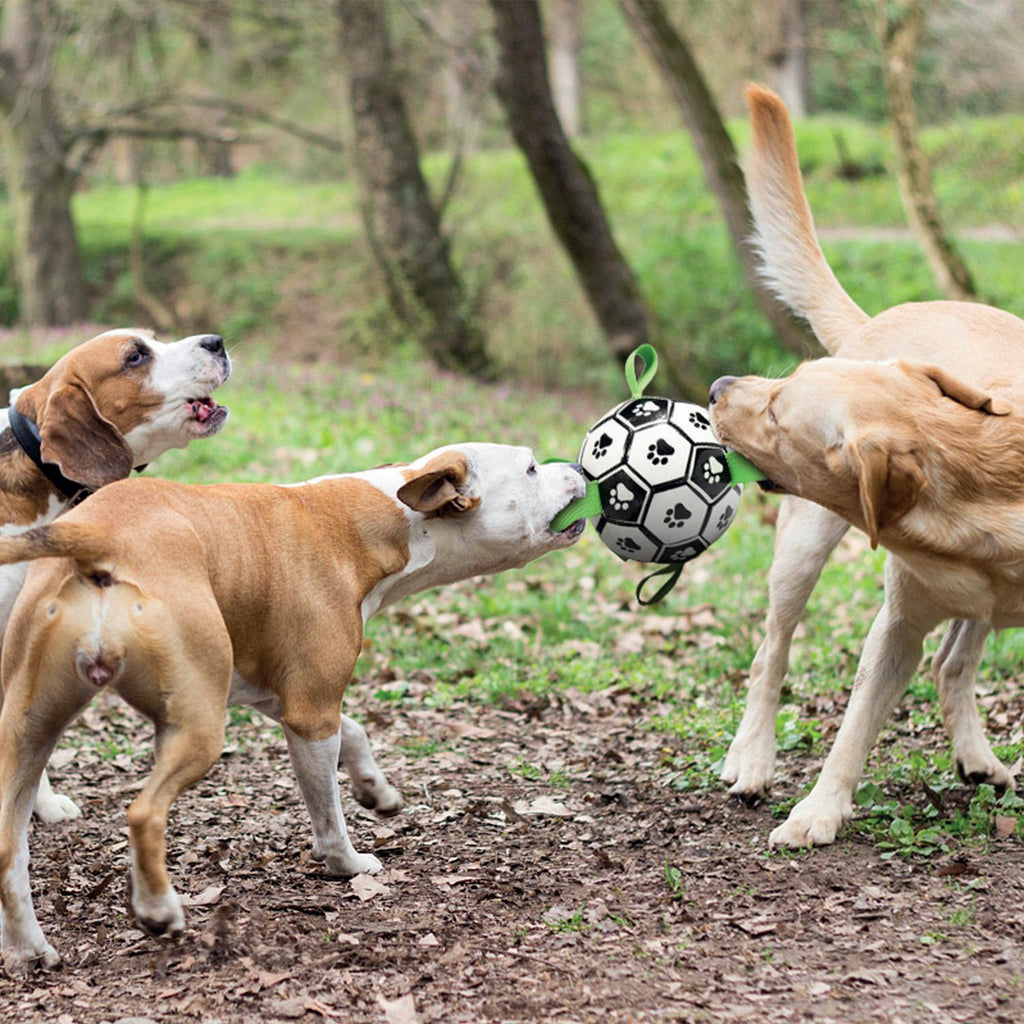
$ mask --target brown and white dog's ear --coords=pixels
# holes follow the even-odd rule
[[[915,504],[925,485],[924,473],[911,453],[904,451],[893,451],[884,438],[866,439],[848,444],[845,453],[847,461],[857,481],[861,511],[872,548],[877,548],[880,531],[907,513]]]
[[[398,499],[415,511],[431,516],[452,516],[462,514],[476,507],[481,499],[464,493],[469,474],[468,462],[465,456],[457,451],[443,452],[418,469],[410,472],[410,476],[397,492]]]
[[[125,439],[118,429],[101,415],[88,390],[76,382],[68,382],[55,388],[34,415],[41,437],[41,458],[57,465],[65,477],[93,489],[129,476],[133,467],[133,454]]]
[[[943,395],[970,409],[980,411],[991,415],[1002,416],[1009,415],[1012,410],[1007,402],[955,377],[940,367],[931,365],[916,365],[900,362],[906,372],[923,376],[935,384]]]

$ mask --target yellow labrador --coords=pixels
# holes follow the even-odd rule
[[[822,254],[804,192],[792,127],[785,106],[777,96],[756,85],[747,90],[753,133],[746,173],[757,242],[765,275],[784,302],[808,321],[828,353],[850,359],[909,359],[933,364],[976,388],[996,388],[1011,404],[1024,404],[1024,322],[1011,314],[981,304],[943,301],[901,304],[869,318],[842,288]],[[793,633],[827,559],[848,529],[848,522],[828,509],[789,495],[780,505],[773,562],[769,575],[769,604],[764,638],[752,663],[746,709],[721,774],[733,794],[750,801],[765,797],[775,775],[775,720]],[[954,621],[931,664],[940,694],[969,692],[989,628],[985,621]],[[958,769],[966,780],[1005,783],[1005,773],[966,734],[953,734]]]
[[[721,441],[758,465],[781,492],[810,500],[859,528],[889,552],[885,570],[885,601],[868,634],[845,718],[821,774],[812,791],[770,835],[771,845],[802,846],[828,844],[852,812],[854,791],[873,743],[920,661],[925,634],[945,619],[971,620],[1000,628],[1024,624],[1024,419],[995,391],[983,391],[931,365],[828,358],[803,364],[789,379],[722,378],[711,387],[712,421]],[[1001,788],[1013,787],[1013,777],[997,759],[984,736],[973,698],[973,675],[951,673],[939,691],[943,719],[959,758],[984,770],[986,779]]]

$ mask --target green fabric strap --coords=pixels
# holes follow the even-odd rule
[[[741,484],[768,479],[755,465],[737,452],[731,450],[726,452],[725,457],[730,473],[730,480],[732,484]]]
[[[602,507],[598,483],[594,481],[588,481],[585,496],[574,501],[559,512],[551,523],[551,529],[557,532],[567,528],[580,519],[589,519],[601,514]],[[546,460],[550,462],[565,460]]]
[[[631,395],[634,400],[641,398],[646,387],[656,374],[658,366],[658,356],[653,346],[649,344],[642,344],[635,349],[626,360],[625,367],[625,377],[630,389]],[[638,358],[644,367],[641,377],[637,378],[635,363]]]

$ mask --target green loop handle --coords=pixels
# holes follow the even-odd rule
[[[644,390],[656,374],[658,367],[658,358],[657,353],[653,346],[645,343],[637,347],[626,360],[625,367],[625,376],[633,399],[638,399],[642,397]],[[635,363],[638,358],[641,362],[644,368],[639,378],[637,377]]]
[[[643,578],[636,587],[635,596],[638,604],[646,607],[660,602],[669,594],[678,581],[686,563],[678,562],[667,565]],[[662,576],[667,577],[651,598],[644,599],[642,591],[650,581]]]

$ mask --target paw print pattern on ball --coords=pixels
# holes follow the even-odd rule
[[[673,529],[677,529],[684,525],[691,518],[692,513],[683,503],[679,502],[667,511],[664,518],[665,525]]]
[[[613,509],[617,511],[623,511],[628,508],[631,502],[636,498],[636,494],[632,491],[623,483],[619,481],[611,491],[609,495],[609,502]]]
[[[725,529],[733,519],[734,511],[731,507],[725,507],[722,511],[717,520],[716,527],[719,531],[724,531]]]
[[[687,417],[690,424],[705,430],[710,429],[711,425],[709,419],[700,410],[692,410]]]
[[[637,404],[633,410],[633,416],[638,419],[644,419],[652,417],[662,411],[662,407],[657,403],[651,400],[647,400]]]
[[[594,442],[592,447],[591,454],[594,459],[602,459],[608,452],[612,444],[612,438],[606,433],[602,433]]]
[[[649,445],[647,449],[646,457],[653,465],[662,466],[666,465],[673,454],[675,454],[675,448],[660,437],[657,441]]]
[[[629,537],[624,536],[616,537],[615,546],[628,557],[635,554],[641,550],[640,545]]]
[[[712,484],[718,484],[722,481],[726,468],[725,463],[712,454],[705,462],[702,468],[702,471],[705,482]]]

